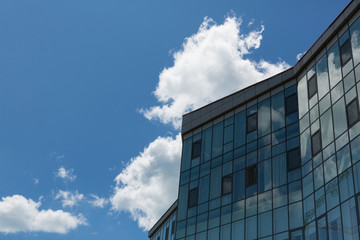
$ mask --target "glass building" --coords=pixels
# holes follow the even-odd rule
[[[183,145],[176,219],[175,240],[199,240],[272,239],[276,240],[295,239],[359,239],[360,213],[360,61],[360,1],[351,1],[343,11],[296,65],[288,70],[194,111],[183,116],[182,133]],[[151,237],[156,240],[171,239]]]

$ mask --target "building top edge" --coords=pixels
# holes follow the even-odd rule
[[[158,230],[171,216],[177,209],[177,205],[178,201],[177,199],[170,207],[161,217],[149,231],[148,233],[148,237],[151,238]]]
[[[336,34],[350,19],[360,7],[360,0],[352,0],[342,11],[302,57],[294,66],[278,74],[249,86],[206,105],[193,111],[183,115],[181,133],[184,135],[201,126],[231,111],[240,106],[245,104],[258,97],[299,76],[310,62],[313,61],[320,52],[332,39]]]

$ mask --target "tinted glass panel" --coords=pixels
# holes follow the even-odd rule
[[[348,125],[349,128],[353,126],[354,125],[358,122],[360,118],[359,107],[357,98],[356,98],[350,102],[347,106],[346,109]]]
[[[325,55],[317,62],[316,66],[317,70],[317,80],[319,84],[319,86],[322,86],[318,89],[319,99],[321,99],[329,90],[328,69],[327,65],[326,56],[327,55]]]
[[[248,133],[256,130],[257,128],[257,113],[255,113],[247,117],[247,131]]]
[[[288,152],[287,154],[288,170],[289,171],[293,170],[300,167],[301,167],[300,149],[298,148],[296,148]]]
[[[313,135],[312,136],[311,138],[312,142],[312,152],[313,156],[317,155],[322,149],[321,142],[320,133],[319,131],[317,132]]]
[[[253,166],[247,168],[246,171],[246,186],[249,186],[253,185],[257,183],[257,165],[253,165]]]
[[[192,159],[199,157],[200,157],[201,151],[201,140],[199,140],[195,142],[192,145]]]
[[[309,79],[308,84],[308,95],[309,99],[316,94],[317,90],[317,82],[316,75],[314,75]]]
[[[343,67],[351,58],[351,50],[350,41],[349,39],[347,40],[342,44],[340,48],[341,56],[341,61]]]
[[[190,208],[197,205],[198,199],[198,188],[196,188],[191,190],[190,190],[189,194],[188,203],[188,207]]]
[[[229,175],[222,178],[222,195],[224,195],[228,194],[232,192],[232,175]]]
[[[285,101],[287,102],[285,104],[286,108],[286,115],[288,115],[297,111],[298,105],[297,96],[295,93],[294,95],[290,95],[292,96],[287,97]]]

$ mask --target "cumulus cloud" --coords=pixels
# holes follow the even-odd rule
[[[116,186],[114,189],[114,194],[111,198],[112,209],[116,211],[129,211],[133,219],[137,221],[139,226],[144,229],[149,229],[156,222],[172,203],[177,198],[180,161],[181,143],[181,137],[179,133],[176,138],[168,137],[159,137],[151,143],[136,157],[131,159],[131,161],[121,173],[115,178]]]
[[[86,225],[86,219],[81,215],[75,216],[67,212],[60,210],[55,211],[51,210],[39,210],[42,201],[36,202],[31,199],[27,199],[20,195],[12,195],[14,196],[2,197],[0,204],[0,232],[6,233],[27,232],[47,232],[64,234],[81,225]]]
[[[71,182],[75,181],[76,177],[77,176],[73,174],[73,169],[66,170],[64,167],[60,167],[56,173],[55,172],[56,177],[58,177],[66,181],[71,181]]]
[[[94,194],[90,194],[90,196],[92,199],[88,201],[92,206],[102,208],[107,204],[108,204],[109,200],[104,198],[102,198]]]
[[[145,117],[150,120],[156,119],[165,124],[171,124],[178,130],[181,125],[181,118],[183,114],[206,104],[280,72],[290,67],[287,63],[281,61],[274,63],[263,60],[256,61],[251,59],[249,54],[254,50],[259,48],[263,37],[262,34],[265,28],[262,26],[247,33],[240,33],[241,19],[234,17],[227,17],[223,24],[217,24],[210,18],[205,18],[197,32],[189,38],[186,38],[180,50],[173,53],[174,65],[168,68],[164,68],[159,77],[159,82],[154,93],[160,105],[141,110]]]
[[[56,196],[55,195],[55,199],[63,199],[61,200],[63,208],[64,207],[72,207],[78,204],[78,202],[82,200],[84,197],[84,195],[83,194],[79,194],[78,191],[77,191],[73,193],[72,192],[59,190]]]
[[[296,57],[297,61],[299,61],[306,52],[305,50],[305,52],[297,54]]]

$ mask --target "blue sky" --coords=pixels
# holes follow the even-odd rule
[[[182,114],[264,78],[295,64],[297,55],[306,51],[325,30],[347,4],[349,0],[289,1],[232,0],[218,1],[126,1],[113,0],[95,1],[91,0],[59,1],[34,0],[30,1],[2,0],[0,6],[0,239],[147,239],[146,230],[176,199],[180,148],[179,121]],[[162,203],[155,207],[153,201]]]

